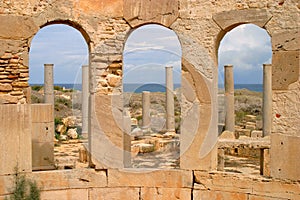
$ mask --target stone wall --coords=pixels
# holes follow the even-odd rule
[[[29,99],[29,86],[28,82],[29,78],[29,71],[28,66],[23,65],[23,60],[20,56],[11,54],[11,51],[6,51],[5,54],[0,57],[0,104],[26,104]]]
[[[135,1],[131,0],[67,0],[63,1],[37,0],[5,0],[0,2],[0,82],[0,104],[24,104],[29,102],[30,96],[25,92],[28,85],[28,64],[31,41],[40,28],[52,24],[66,24],[72,26],[81,32],[88,45],[90,57],[90,117],[90,143],[89,148],[98,169],[105,170],[98,172],[74,172],[74,176],[67,174],[70,172],[49,172],[31,173],[44,188],[43,196],[64,195],[70,198],[74,195],[83,195],[83,199],[94,199],[98,194],[103,200],[115,195],[131,196],[139,199],[144,195],[145,199],[154,197],[163,198],[172,194],[176,198],[212,199],[236,197],[242,199],[297,199],[299,195],[299,184],[282,182],[271,179],[261,179],[257,184],[253,178],[238,176],[242,181],[236,181],[235,175],[225,174],[215,174],[210,171],[216,170],[217,118],[217,91],[218,76],[217,65],[219,44],[224,35],[233,28],[241,24],[250,23],[266,29],[272,38],[273,64],[273,121],[271,151],[271,175],[278,178],[299,180],[299,159],[294,159],[299,152],[299,126],[296,119],[299,114],[299,42],[299,15],[300,3],[294,0],[268,0],[263,2],[252,0],[207,1],[171,0],[154,1],[146,0]],[[182,45],[183,83],[183,113],[186,115],[182,125],[181,156],[181,170],[155,174],[156,180],[144,173],[122,173],[115,169],[124,167],[124,150],[128,149],[123,127],[121,91],[122,85],[122,62],[124,45],[129,34],[138,27],[150,23],[160,24],[175,31]],[[8,194],[10,177],[0,177],[0,195]],[[101,182],[93,181],[91,177],[101,174]],[[282,167],[278,168],[281,163],[273,162],[285,157]],[[64,184],[56,186],[50,182],[58,180]],[[293,152],[287,157],[285,152]],[[164,177],[163,182],[159,177]],[[31,119],[27,119],[29,125]]]
[[[42,200],[70,199],[91,200],[105,200],[109,199],[122,200],[174,200],[178,199],[183,200],[264,200],[277,200],[300,199],[299,182],[283,181],[268,178],[258,177],[246,177],[240,174],[213,172],[209,173],[201,171],[183,170],[160,170],[144,172],[125,171],[109,169],[110,170],[97,171],[90,169],[81,169],[79,170],[62,170],[38,172],[34,172],[30,174],[26,174],[29,179],[35,180],[42,191],[41,196]],[[0,195],[0,200],[3,200],[10,193],[13,186],[13,175],[0,177]]]

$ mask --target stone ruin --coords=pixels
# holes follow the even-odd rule
[[[86,0],[47,1],[33,0],[5,0],[0,2],[0,107],[1,113],[0,128],[0,199],[4,199],[12,191],[14,170],[16,166],[29,177],[36,180],[42,191],[41,195],[42,199],[243,199],[299,199],[300,163],[299,159],[300,129],[299,118],[300,114],[299,45],[299,2],[291,0],[261,1],[250,0],[240,1],[211,1],[165,0],[161,1],[139,0],[106,0],[102,1]],[[174,31],[177,35],[182,47],[182,117],[180,141],[180,169],[137,170],[130,168],[130,136],[125,132],[122,97],[122,55],[125,42],[130,33],[138,27],[150,23],[163,25]],[[53,108],[51,104],[30,104],[30,92],[28,84],[28,62],[31,41],[39,29],[52,24],[64,24],[69,25],[80,31],[89,46],[89,83],[88,146],[89,168],[66,170],[53,170]],[[232,140],[226,141],[218,138],[217,71],[217,53],[220,42],[226,33],[240,24],[254,24],[267,30],[272,39],[272,65],[271,99],[267,101],[271,106],[271,131],[269,139],[243,142]],[[261,150],[261,175],[254,176],[222,171],[224,159],[224,148],[240,146],[247,148],[257,148]]]

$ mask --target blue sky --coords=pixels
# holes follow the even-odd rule
[[[180,71],[181,49],[180,44],[176,35],[173,31],[158,25],[148,25],[139,28],[131,34],[127,40],[124,51],[124,83],[164,83],[164,66],[174,66],[174,83],[180,82]],[[31,44],[29,65],[30,67],[30,83],[43,83],[43,67],[44,63],[54,63],[54,83],[81,83],[81,66],[88,63],[88,47],[80,32],[70,26],[64,25],[51,25],[40,30],[34,38]],[[223,66],[226,64],[234,64],[234,69],[235,83],[262,83],[262,63],[271,63],[271,55],[272,57],[270,38],[265,30],[259,28],[254,25],[241,25],[226,34],[221,42],[219,50],[219,82],[222,83],[223,79]]]
[[[232,30],[224,36],[221,42],[219,49],[219,83],[222,83],[224,79],[224,65],[228,64],[232,64],[234,67],[234,75],[235,83],[253,84],[262,84],[262,65],[271,63],[272,54],[271,43],[271,38],[265,30],[254,25],[249,24],[247,25],[241,25]]]
[[[30,78],[29,83],[43,83],[44,79],[44,64],[49,63],[54,65],[54,83],[81,83],[81,66],[88,64],[88,49],[87,44],[79,31],[69,26],[65,25],[51,25],[43,28],[39,31],[33,39],[31,45],[29,57]]]

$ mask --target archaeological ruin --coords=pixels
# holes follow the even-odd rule
[[[160,199],[203,200],[226,199],[255,200],[300,199],[300,122],[300,98],[299,21],[300,2],[295,0],[227,0],[196,0],[66,0],[1,0],[0,5],[0,137],[0,200],[8,198],[13,189],[15,169],[37,183],[41,191],[41,199],[49,200],[66,199],[90,200],[125,199],[135,200]],[[132,154],[130,128],[131,119],[124,107],[122,82],[124,46],[129,35],[138,28],[149,24],[158,24],[175,32],[182,47],[181,70],[181,84],[180,160],[178,168],[131,168]],[[83,92],[87,98],[83,100],[83,134],[87,135],[88,142],[80,152],[80,160],[86,161],[86,167],[72,169],[54,166],[54,153],[53,79],[45,79],[45,104],[31,104],[31,92],[29,84],[29,56],[32,39],[41,28],[54,24],[64,24],[79,30],[87,44],[89,51],[89,65],[83,67]],[[230,65],[226,66],[226,80],[227,84],[224,98],[228,110],[225,122],[225,130],[219,137],[218,108],[218,51],[221,40],[231,29],[243,24],[253,24],[266,30],[271,37],[272,49],[272,63],[264,64],[263,125],[262,132],[253,130],[246,133],[247,137],[236,137],[235,133],[233,106],[233,83]],[[250,174],[245,171],[228,168],[228,154],[249,154],[250,150],[259,156],[257,169],[258,173]],[[174,113],[169,112],[168,132],[174,132]],[[52,67],[51,63],[45,63],[45,77],[50,77]],[[169,93],[170,110],[174,110],[174,95]],[[255,124],[255,120],[249,115],[249,131]],[[145,117],[143,126],[148,127],[149,118]],[[145,103],[149,94],[145,93]]]

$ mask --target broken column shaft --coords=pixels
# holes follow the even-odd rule
[[[53,69],[53,64],[44,64],[44,102],[47,103],[54,105],[54,92]]]
[[[271,64],[264,64],[263,67],[263,136],[266,136],[271,134],[272,118],[272,68]]]
[[[86,138],[87,138],[88,130],[88,109],[89,103],[88,105],[89,95],[89,67],[88,65],[84,65],[83,67],[82,65],[82,135]]]
[[[150,114],[150,92],[148,91],[143,91],[142,94],[142,128],[145,129],[145,130],[150,128],[151,121]]]
[[[174,98],[173,79],[173,67],[168,67],[164,68],[166,69],[166,128],[167,132],[175,132],[175,127],[174,108]]]
[[[228,131],[234,132],[235,119],[234,112],[234,83],[233,70],[233,66],[231,65],[225,65],[224,67],[225,85],[225,114],[226,112],[225,119],[225,130],[229,130]]]

